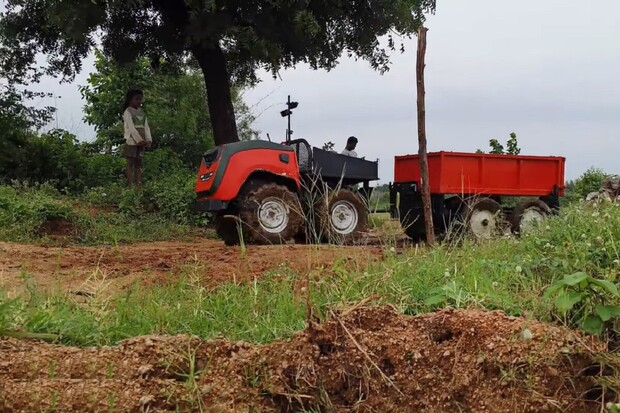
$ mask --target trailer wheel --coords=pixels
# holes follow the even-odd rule
[[[318,219],[319,223],[319,232],[327,238],[328,242],[338,244],[348,244],[353,243],[358,240],[367,229],[368,217],[368,209],[363,200],[358,194],[346,189],[342,189],[336,192],[332,192],[327,195],[329,199],[318,202],[315,215]]]
[[[297,195],[285,186],[272,183],[257,182],[250,183],[239,199],[240,210],[239,217],[241,224],[244,243],[261,245],[280,244],[293,239],[300,231],[303,221],[300,204]]]
[[[500,233],[503,221],[502,216],[502,210],[499,203],[489,198],[483,198],[472,202],[469,205],[467,216],[466,225],[468,232],[478,239],[491,239]]]
[[[540,200],[534,200],[530,201],[526,201],[519,204],[514,210],[512,220],[512,231],[517,234],[527,233],[538,222],[542,220],[551,214],[551,210],[547,204]]]

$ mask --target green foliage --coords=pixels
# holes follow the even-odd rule
[[[576,180],[567,182],[567,187],[565,199],[565,202],[574,202],[585,199],[589,193],[601,190],[604,180],[610,175],[598,168],[591,167],[578,178]]]
[[[507,142],[507,154],[515,155],[519,155],[521,153],[521,149],[519,148],[516,134],[513,131],[510,135],[510,137]]]
[[[390,199],[389,186],[386,184],[375,187],[372,192],[369,202],[369,206],[371,211],[388,211],[390,207]]]
[[[390,61],[389,54],[398,49],[393,38],[409,37],[418,31],[425,19],[424,13],[435,11],[435,0],[407,0],[395,1],[373,0],[358,2],[343,0],[240,2],[236,0],[169,2],[146,0],[128,7],[127,2],[118,0],[104,1],[78,0],[70,2],[59,0],[39,1],[8,1],[5,12],[0,16],[0,73],[13,82],[36,81],[41,73],[36,57],[41,53],[47,55],[46,73],[70,79],[80,70],[82,61],[98,42],[105,54],[122,63],[132,62],[146,56],[156,68],[163,60],[181,68],[190,52],[200,65],[210,90],[209,102],[216,144],[237,140],[234,113],[230,90],[231,77],[241,84],[257,81],[256,70],[266,68],[274,73],[304,62],[314,68],[333,69],[343,54],[369,61],[372,67],[382,72],[388,70]],[[387,47],[378,41],[383,35],[388,37]]]
[[[123,178],[125,160],[121,158],[110,154],[99,153],[91,144],[78,142],[75,136],[63,130],[54,130],[40,135],[32,133],[27,134],[19,146],[11,150],[12,162],[0,163],[0,169],[11,168],[3,174],[5,183],[14,180],[28,182],[32,184],[45,183],[53,183],[57,188],[74,192],[79,192],[88,188],[105,185],[118,181]]]
[[[504,147],[497,139],[491,139],[489,142],[490,148],[491,146],[491,151],[488,153],[495,154],[505,154]]]
[[[37,188],[0,186],[0,240],[26,241],[38,236],[38,232],[44,223],[60,219],[70,221],[76,221],[77,217],[70,206],[57,200],[52,194],[56,193],[52,187],[44,186]]]
[[[565,321],[573,325],[578,326],[588,333],[601,335],[605,324],[620,316],[620,306],[616,304],[620,298],[620,294],[616,285],[612,281],[592,277],[582,272],[577,272],[558,280],[545,291],[545,298],[552,298],[555,307]]]
[[[33,130],[46,124],[51,118],[53,108],[46,107],[39,109],[27,106],[28,100],[42,95],[25,91],[20,92],[13,86],[0,85],[0,142],[0,177],[5,180],[16,179],[27,174],[27,162],[30,156],[25,149],[28,145],[29,141],[34,134]]]
[[[503,155],[501,154],[518,155],[521,153],[521,149],[518,144],[517,135],[513,132],[508,140],[506,144],[506,148],[496,139],[490,139],[489,143],[490,149],[489,153]],[[479,149],[475,152],[480,154],[485,153]]]
[[[71,234],[69,241],[80,244],[111,244],[143,241],[162,240],[187,236],[191,230],[189,226],[179,224],[184,219],[178,219],[177,223],[159,214],[144,212],[143,193],[112,185],[106,189],[99,188],[91,190],[80,200],[73,199],[61,194],[52,186],[48,184],[39,186],[0,186],[0,241],[22,242],[47,241],[49,235],[42,231],[44,224],[57,220],[61,220],[73,226],[75,233]],[[94,199],[92,203],[84,199],[90,197]],[[120,214],[117,209],[124,209]],[[107,207],[115,205],[111,210]]]
[[[157,70],[153,69],[148,59],[143,58],[129,65],[122,66],[115,64],[97,51],[94,72],[90,74],[87,85],[79,88],[86,103],[85,110],[85,119],[89,124],[94,125],[97,132],[97,142],[108,152],[124,143],[121,107],[127,90],[138,87],[145,92],[144,109],[148,117],[155,148],[170,148],[188,165],[196,166],[204,152],[214,145],[206,99],[205,87],[201,77],[194,69],[188,68],[178,71],[171,70],[164,62]]]

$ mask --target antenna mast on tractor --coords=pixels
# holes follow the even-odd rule
[[[287,117],[288,119],[288,127],[286,131],[286,141],[287,143],[291,141],[291,137],[293,133],[291,129],[291,120],[292,110],[298,107],[299,103],[297,102],[293,102],[291,101],[291,97],[289,94],[287,102],[287,109],[283,111],[280,112],[282,117]]]

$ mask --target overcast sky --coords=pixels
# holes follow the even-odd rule
[[[522,0],[518,1],[478,0],[438,0],[437,14],[428,18],[428,43],[426,76],[427,98],[427,133],[430,151],[474,151],[478,148],[486,149],[490,138],[507,139],[510,132],[516,132],[524,154],[565,156],[567,160],[567,178],[574,178],[592,165],[620,174],[620,74],[620,2],[616,0]],[[245,95],[247,102],[259,116],[255,126],[264,138],[266,133],[278,140],[283,139],[287,123],[279,115],[288,94],[301,103],[293,116],[293,128],[296,137],[304,137],[317,146],[332,140],[341,149],[349,135],[359,137],[358,153],[369,158],[379,158],[382,181],[387,182],[393,176],[393,155],[417,152],[415,73],[416,45],[414,39],[407,42],[407,53],[394,55],[392,69],[383,76],[371,69],[367,62],[344,59],[333,72],[313,71],[303,66],[281,73],[281,79],[273,80],[267,72],[262,76],[263,82]],[[84,71],[72,85],[59,85],[53,80],[45,80],[42,88],[62,96],[58,101],[58,124],[85,139],[92,138],[95,132],[81,121],[83,105],[76,85],[84,84],[93,63],[91,59],[84,64]]]

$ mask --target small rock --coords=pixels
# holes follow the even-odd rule
[[[527,328],[523,330],[521,334],[521,338],[525,341],[531,341],[533,338],[533,334],[530,329]]]
[[[451,351],[445,351],[443,354],[444,357],[449,357],[451,353],[449,352]]]
[[[144,407],[150,403],[151,403],[156,400],[155,399],[153,396],[149,395],[141,397],[139,402],[142,407]]]
[[[147,347],[153,347],[154,345],[154,343],[152,339],[148,338],[144,342]]]
[[[142,365],[144,366],[140,366],[138,370],[138,374],[140,378],[145,378],[146,375],[152,370],[153,366],[151,365]]]

